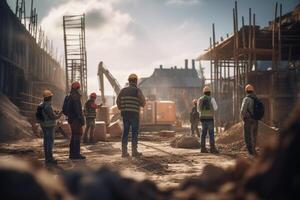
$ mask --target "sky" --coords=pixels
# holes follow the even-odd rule
[[[183,67],[184,63],[184,59],[193,59],[200,55],[209,45],[209,38],[212,34],[212,23],[215,24],[217,40],[221,36],[225,37],[227,33],[231,34],[233,29],[232,16],[232,10],[234,6],[234,0],[34,0],[35,7],[37,8],[39,16],[39,24],[58,49],[60,55],[64,55],[62,19],[63,15],[79,14],[86,13],[86,39],[88,63],[88,92],[99,92],[97,73],[97,65],[102,60],[106,66],[119,82],[123,86],[126,82],[127,78],[130,73],[135,73],[140,77],[147,77],[151,75],[154,69],[161,64],[167,67],[175,66]],[[252,11],[256,14],[257,24],[263,27],[267,25],[274,17],[274,6],[276,2],[283,4],[283,13],[290,11],[300,2],[300,0],[238,0],[238,6],[239,24],[241,27],[241,17],[245,16],[246,25],[248,21],[248,9],[252,7]],[[106,81],[106,94],[113,94],[113,90]],[[6,0],[14,10],[15,0]],[[209,79],[209,68],[204,65],[205,69],[205,76]],[[30,0],[26,0],[27,4],[27,14],[29,9]]]

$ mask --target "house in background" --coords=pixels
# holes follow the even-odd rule
[[[196,69],[194,60],[192,60],[192,66],[190,69],[188,66],[188,60],[185,60],[185,68],[176,68],[178,67],[164,68],[161,64],[159,68],[156,68],[151,76],[147,78],[142,78],[139,83],[139,86],[142,90],[144,94],[148,99],[165,100],[170,100],[176,103],[177,116],[184,121],[189,119],[189,113],[192,106],[192,100],[200,97],[204,83],[203,75],[199,73]]]

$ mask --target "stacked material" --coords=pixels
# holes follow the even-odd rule
[[[0,95],[0,125],[1,129],[0,136],[0,141],[5,142],[5,141],[21,139],[26,138],[30,138],[34,137],[34,135],[31,124],[29,123],[25,117],[20,114],[20,110],[5,96],[1,94]]]

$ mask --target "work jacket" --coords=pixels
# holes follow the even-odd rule
[[[190,114],[190,121],[191,123],[198,122],[199,122],[200,117],[199,114],[198,110],[197,109],[197,105],[195,105],[192,109],[192,110]]]
[[[85,104],[84,113],[86,118],[92,119],[96,118],[96,110],[98,106],[95,104],[95,100],[91,99],[89,99]]]
[[[117,105],[119,110],[121,110],[121,113],[122,117],[134,117],[138,118],[139,117],[140,107],[144,107],[145,105],[145,98],[142,92],[139,88],[137,88],[136,84],[130,84],[129,86],[122,89],[117,98]]]
[[[198,99],[197,105],[198,111],[200,115],[200,120],[213,120],[214,118],[214,112],[218,109],[217,104],[214,98],[210,96],[206,95],[204,95]]]
[[[42,104],[43,109],[42,113],[44,117],[44,120],[40,122],[41,127],[48,128],[55,127],[56,125],[56,121],[59,117],[58,114],[57,116],[53,110],[51,103],[51,101],[43,101]]]
[[[85,123],[82,109],[81,96],[80,92],[78,90],[72,89],[70,93],[70,101],[68,117],[68,123],[72,124],[74,121],[79,122],[83,127],[84,123]]]
[[[254,110],[254,102],[253,98],[256,98],[256,95],[252,93],[253,94],[247,94],[244,98],[242,102],[240,113],[240,116],[242,120],[248,119],[252,119],[251,115],[252,116],[253,116]]]

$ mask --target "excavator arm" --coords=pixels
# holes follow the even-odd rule
[[[102,102],[105,103],[104,85],[104,75],[105,75],[110,84],[114,90],[117,96],[120,93],[121,89],[120,84],[118,82],[104,65],[105,64],[101,61],[98,66],[98,71],[99,87],[101,94]]]

